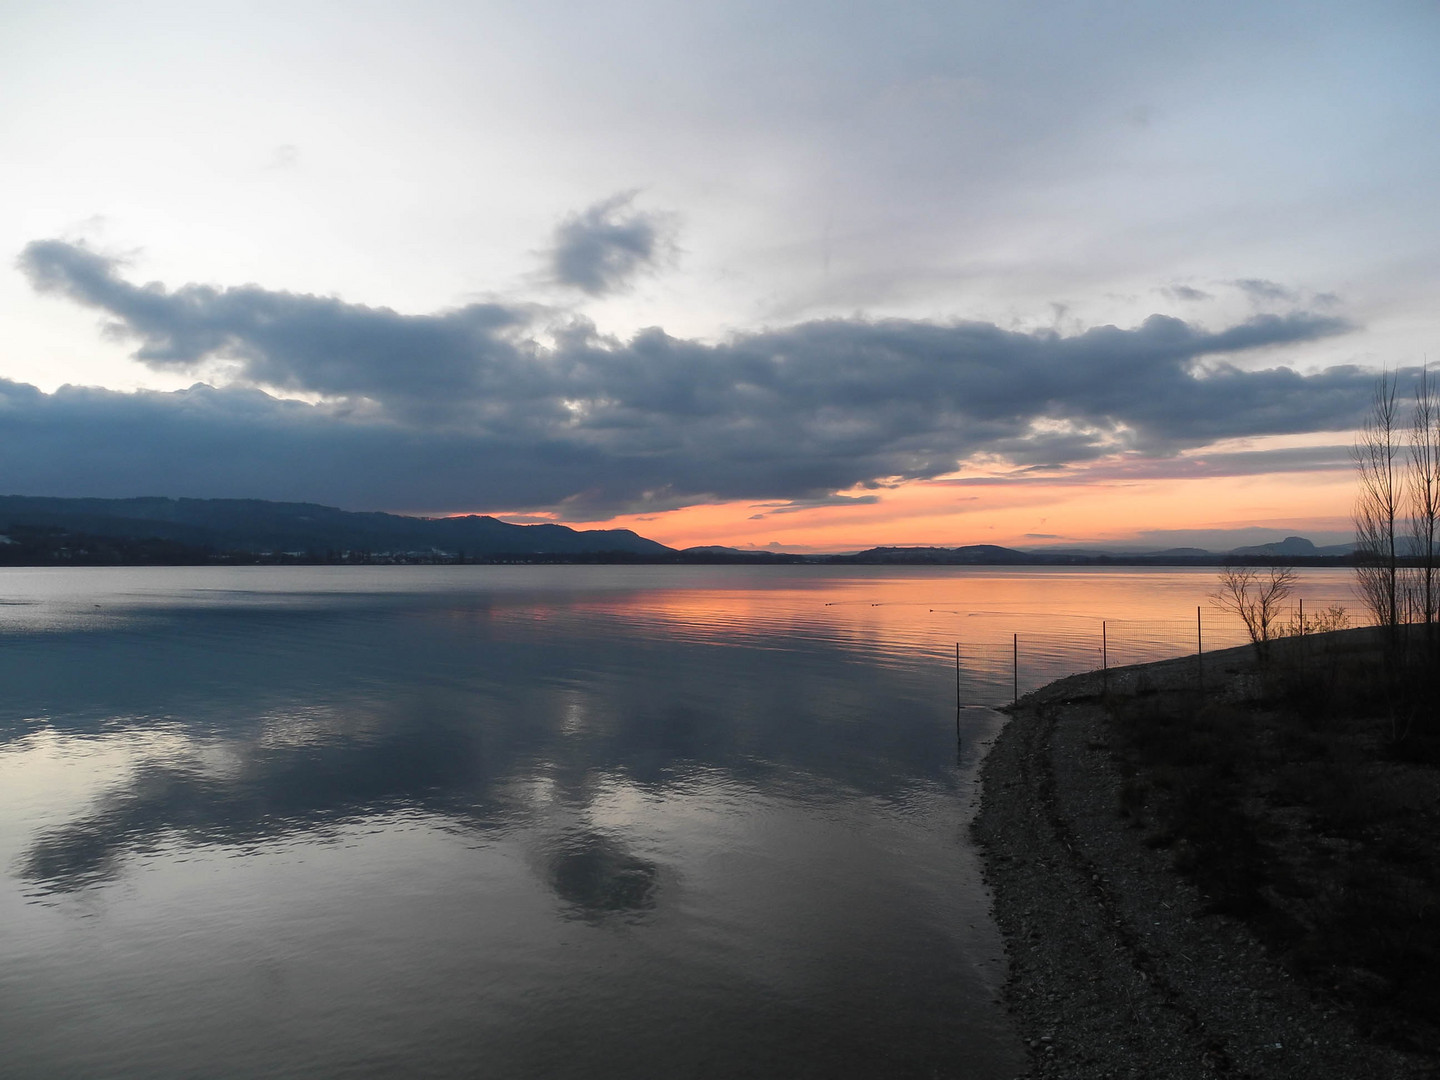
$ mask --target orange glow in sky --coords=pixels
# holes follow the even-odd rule
[[[1307,535],[1320,545],[1348,538],[1355,480],[1349,468],[1234,476],[1135,476],[1111,462],[1057,476],[1031,478],[967,476],[904,483],[893,488],[845,493],[853,502],[812,506],[743,501],[692,506],[658,514],[630,515],[603,521],[563,521],[577,528],[626,528],[673,547],[712,545],[797,551],[848,551],[883,545],[956,547],[973,543],[1018,547],[1132,541],[1155,547],[1204,545],[1182,537],[1154,537],[1151,533],[1260,528],[1273,531],[1277,540],[1289,534]]]

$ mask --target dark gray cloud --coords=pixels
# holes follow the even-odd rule
[[[605,490],[610,462],[596,458],[582,446],[553,439],[522,443],[477,432],[426,429],[346,415],[346,410],[278,399],[256,390],[197,386],[177,392],[127,392],[67,386],[47,395],[28,385],[0,380],[0,455],[8,491],[20,494],[94,495],[145,492],[194,497],[252,497],[337,504],[349,508],[444,509],[554,505],[584,489]]]
[[[625,192],[599,202],[567,220],[557,228],[549,259],[555,281],[596,296],[622,291],[638,273],[655,265],[666,245],[666,222],[662,216],[632,209],[635,192]]]
[[[434,411],[454,400],[473,400],[494,395],[513,399],[524,391],[513,383],[498,386],[496,379],[510,380],[524,369],[517,361],[518,339],[530,318],[523,309],[480,303],[436,315],[406,316],[389,309],[347,304],[332,298],[266,290],[252,284],[222,289],[190,284],[169,292],[156,283],[136,287],[120,278],[118,263],[78,245],[52,240],[28,244],[19,263],[38,290],[63,294],[84,305],[100,309],[114,320],[105,329],[113,336],[140,341],[134,358],[157,370],[192,371],[211,359],[238,362],[243,379],[285,391],[303,391],[385,403],[393,412]]]
[[[65,388],[51,395],[14,383],[0,384],[0,456],[12,493],[233,496],[315,500],[358,509],[557,509],[574,517],[662,509],[716,498],[803,502],[876,482],[940,476],[974,453],[994,453],[1020,466],[1063,466],[1124,450],[1154,459],[1229,437],[1348,430],[1364,415],[1374,375],[1349,365],[1307,375],[1282,367],[1242,370],[1232,355],[1316,341],[1349,329],[1343,320],[1302,311],[1263,315],[1215,331],[1157,314],[1135,328],[1097,327],[1078,334],[1015,331],[980,322],[836,319],[744,334],[716,345],[675,338],[655,328],[616,342],[577,322],[541,346],[530,310],[486,303],[423,316],[258,287],[131,285],[115,262],[76,245],[44,240],[27,246],[20,263],[34,285],[104,312],[114,332],[136,342],[135,358],[156,369],[192,372],[223,360],[234,383],[167,394]],[[320,395],[320,405],[281,399],[263,388]]]

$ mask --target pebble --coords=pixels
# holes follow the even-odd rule
[[[1260,1080],[1311,1080],[1322,1077],[1386,1080],[1437,1075],[1437,1064],[1367,1041],[1271,963],[1244,926],[1222,916],[1196,917],[1204,901],[1172,868],[1170,853],[1148,849],[1115,812],[1121,780],[1110,761],[1106,711],[1098,704],[1099,675],[1071,677],[1024,698],[983,763],[981,809],[974,825],[1009,963],[1004,997],[1031,1057],[1030,1077],[1081,1080],[1142,1076],[1152,1080],[1245,1076]],[[1110,671],[1111,690],[1133,686],[1140,670],[1150,686],[1194,678],[1193,659]],[[1247,654],[1229,657],[1243,679]]]

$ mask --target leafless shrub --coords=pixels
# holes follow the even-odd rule
[[[1293,613],[1279,630],[1278,636],[1308,636],[1348,628],[1351,622],[1346,607],[1339,605],[1331,605],[1321,612]]]
[[[1219,610],[1237,615],[1242,620],[1259,659],[1267,658],[1269,641],[1278,635],[1280,614],[1283,603],[1293,592],[1298,580],[1295,570],[1289,566],[1272,566],[1263,574],[1253,567],[1226,566],[1219,572],[1219,589],[1210,595],[1211,604]]]

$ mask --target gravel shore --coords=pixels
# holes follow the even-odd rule
[[[1206,912],[1205,900],[1172,869],[1170,853],[1148,849],[1117,813],[1120,780],[1109,750],[1108,711],[1099,703],[1100,675],[1090,674],[1064,679],[1022,699],[985,760],[981,811],[974,823],[1010,964],[1004,996],[1030,1052],[1032,1077],[1135,1077],[1374,1078],[1440,1076],[1437,1064],[1369,1043],[1355,1032],[1345,1016],[1292,980],[1238,921]],[[1195,680],[1192,658],[1110,672],[1110,691]],[[1245,677],[1243,652],[1206,657],[1215,693],[1237,692]]]

